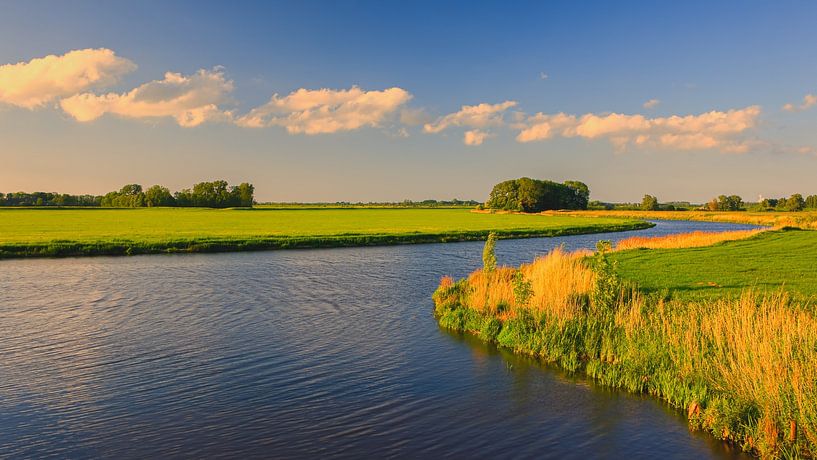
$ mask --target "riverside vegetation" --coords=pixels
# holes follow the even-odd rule
[[[708,237],[698,234],[682,237],[624,240],[615,249],[608,243],[600,242],[595,253],[589,251],[570,253],[558,249],[518,268],[496,266],[491,240],[486,246],[484,267],[458,282],[446,276],[434,294],[435,314],[441,327],[472,334],[520,353],[530,354],[572,372],[581,372],[608,386],[656,396],[687,413],[689,424],[764,457],[813,457],[817,452],[817,317],[810,299],[817,291],[812,282],[786,284],[786,290],[759,282],[768,270],[775,284],[779,275],[805,269],[807,278],[814,279],[812,249],[817,242],[817,231],[772,230],[761,232]],[[652,287],[675,275],[688,282],[705,266],[720,258],[721,262],[697,278],[704,280],[716,272],[728,278],[732,295],[702,297],[640,287],[641,282]],[[669,258],[680,262],[669,263],[671,272],[657,277],[649,273]],[[761,271],[743,270],[734,261],[754,258]],[[729,242],[740,236],[748,239]]]
[[[465,209],[210,209],[203,208],[69,209],[30,209],[0,208],[0,258],[17,257],[96,255],[116,255],[177,252],[203,252],[353,246],[481,240],[493,229],[503,238],[542,237],[639,229],[653,226],[647,222],[626,218],[606,218],[501,214],[477,214]]]

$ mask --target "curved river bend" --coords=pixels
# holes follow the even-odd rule
[[[733,458],[741,455],[705,435],[688,431],[684,417],[653,399],[612,391],[477,341],[441,330],[432,316],[431,295],[442,275],[464,276],[481,264],[482,242],[466,243],[240,253],[0,261],[0,457],[78,458],[234,457],[243,458],[389,457],[684,458]],[[520,264],[562,243],[567,249],[592,248],[597,240],[702,230],[717,231],[749,226],[695,222],[658,222],[655,228],[636,232],[500,241],[496,253],[501,264]]]

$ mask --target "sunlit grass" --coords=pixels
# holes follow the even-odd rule
[[[569,215],[585,217],[610,217],[669,220],[690,220],[748,224],[773,227],[796,227],[806,229],[817,229],[817,211],[783,212],[778,211],[772,212],[695,211],[621,211],[617,210],[599,211],[549,211],[541,214],[548,215]]]
[[[470,332],[519,352],[534,355],[571,371],[584,372],[604,384],[657,396],[688,414],[690,424],[766,457],[817,454],[817,318],[811,304],[801,295],[791,298],[781,286],[763,293],[746,287],[752,284],[746,279],[737,297],[685,300],[647,294],[615,276],[615,257],[633,252],[672,254],[674,250],[628,251],[589,258],[586,253],[570,254],[558,249],[519,268],[501,267],[490,273],[478,269],[460,282],[446,277],[434,295],[436,315],[443,327]],[[799,234],[817,235],[817,232],[770,232],[749,240],[729,242],[697,251],[718,249],[725,262],[717,268],[729,273],[728,249],[738,244],[763,241],[770,236],[782,237],[765,243],[788,245],[792,252],[800,250]],[[767,267],[786,262],[782,258],[761,258]],[[528,283],[531,292],[518,288]]]
[[[502,237],[552,236],[643,228],[649,224],[626,218],[597,219],[566,216],[547,217],[535,215],[477,214],[465,209],[258,209],[144,208],[140,209],[0,209],[0,256],[64,255],[215,251],[285,248],[346,246],[457,241],[484,239],[489,231],[494,230]]]
[[[784,286],[795,297],[806,299],[817,298],[817,257],[814,252],[817,247],[817,232],[792,230],[788,231],[771,230],[752,235],[751,233],[729,232],[723,238],[746,236],[750,237],[704,247],[697,247],[697,243],[709,239],[704,235],[702,240],[694,236],[689,240],[682,236],[655,241],[655,249],[618,251],[610,254],[610,258],[617,262],[617,271],[622,277],[636,282],[643,291],[661,293],[673,298],[694,299],[709,299],[723,297],[736,298],[747,287],[764,293],[773,292]],[[645,246],[637,242],[628,243],[625,239],[618,247],[634,247]],[[717,234],[710,234],[713,242],[717,241]],[[682,249],[661,249],[675,247],[676,243]]]
[[[700,231],[652,237],[635,236],[619,241],[614,248],[617,250],[640,249],[674,249],[698,247],[710,246],[721,242],[732,241],[749,238],[765,230],[761,229],[757,230],[747,230],[724,232],[704,232]]]

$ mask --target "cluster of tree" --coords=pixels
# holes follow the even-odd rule
[[[587,209],[588,205],[590,192],[588,186],[578,181],[567,181],[562,184],[546,180],[538,180],[524,177],[519,179],[504,181],[494,186],[485,205],[491,209],[509,210],[527,212],[538,212],[546,210],[565,209]]]
[[[714,198],[704,206],[707,210],[714,211],[737,211],[744,210],[744,204],[742,198],[736,195],[725,196],[727,195],[721,195],[716,198]]]
[[[771,199],[765,199],[759,203],[761,210],[794,211],[800,211],[807,208],[813,209],[817,208],[817,196],[813,195],[808,196],[804,199],[801,194],[794,194],[787,198]]]
[[[651,211],[659,210],[660,208],[659,203],[657,197],[647,194],[645,194],[642,200],[641,207],[642,210]]]
[[[588,209],[597,210],[614,210],[631,211],[647,209],[648,210],[675,211],[680,211],[694,209],[700,205],[695,205],[685,201],[675,201],[660,203],[656,197],[651,195],[645,195],[644,199],[639,203],[618,203],[595,201],[591,201],[588,206]]]
[[[35,192],[31,193],[19,192],[7,193],[9,194],[0,193],[0,206],[99,206],[101,201],[101,197],[89,195],[73,195],[48,192]]]
[[[231,187],[226,181],[219,180],[211,182],[203,182],[195,184],[192,189],[185,189],[172,194],[168,188],[156,184],[144,191],[140,184],[128,184],[118,191],[110,192],[102,197],[100,205],[104,207],[157,207],[161,206],[226,208],[227,207],[249,207],[253,205],[254,188],[252,184],[244,183]]]
[[[327,202],[270,202],[258,203],[265,206],[283,208],[426,208],[449,207],[474,207],[481,204],[475,200],[462,200],[455,198],[451,200],[437,200],[431,199],[419,201],[405,200],[398,202],[351,202],[347,201]]]

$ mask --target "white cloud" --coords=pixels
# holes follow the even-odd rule
[[[0,102],[29,109],[40,107],[61,97],[70,96],[89,89],[105,87],[116,84],[121,76],[136,69],[136,65],[129,60],[115,55],[110,49],[90,49],[74,50],[62,55],[50,55],[15,64],[0,65]]]
[[[368,126],[378,126],[412,98],[411,94],[402,88],[394,87],[379,91],[365,91],[355,86],[347,90],[322,89],[316,90],[299,89],[284,97],[275,94],[268,103],[254,109],[237,120],[238,125],[249,127],[284,126],[289,133],[318,134],[352,130]]]
[[[647,101],[642,106],[646,109],[651,109],[658,106],[659,105],[661,101],[657,99],[654,98]]]
[[[544,72],[540,72],[539,77],[541,80],[545,80],[549,78],[549,76],[548,74]]]
[[[753,143],[739,139],[740,135],[755,127],[761,110],[757,105],[744,108],[725,111],[713,111],[695,115],[648,118],[642,115],[610,114],[597,115],[592,113],[579,116],[561,113],[550,115],[540,113],[529,117],[525,122],[515,125],[520,131],[517,137],[518,142],[529,142],[549,139],[555,136],[570,137],[580,137],[589,139],[604,138],[611,142],[617,150],[625,150],[630,147],[649,148],[658,148],[672,150],[700,150],[715,149],[725,153],[743,153],[749,150]]]
[[[225,121],[231,119],[231,113],[221,110],[218,105],[228,101],[228,96],[233,88],[233,82],[226,79],[221,69],[217,68],[211,71],[203,70],[188,76],[171,72],[166,73],[164,79],[151,81],[122,94],[112,93],[97,95],[89,93],[78,94],[60,101],[62,109],[77,120],[83,122],[95,120],[106,113],[110,113],[129,118],[173,117],[180,126],[193,127],[208,121]]]
[[[472,146],[477,146],[482,144],[487,137],[492,137],[492,134],[483,131],[477,130],[469,130],[464,133],[464,141],[465,145]]]
[[[459,126],[475,128],[485,128],[491,126],[499,126],[504,123],[503,114],[506,110],[517,105],[516,101],[507,101],[497,104],[491,104],[483,103],[471,106],[465,105],[457,112],[452,113],[439,118],[433,123],[426,123],[423,130],[428,133],[437,133],[453,126]]]
[[[817,95],[812,94],[808,94],[804,96],[802,104],[798,106],[791,103],[788,103],[783,106],[783,110],[789,111],[791,112],[807,110],[813,106],[817,105]]]

